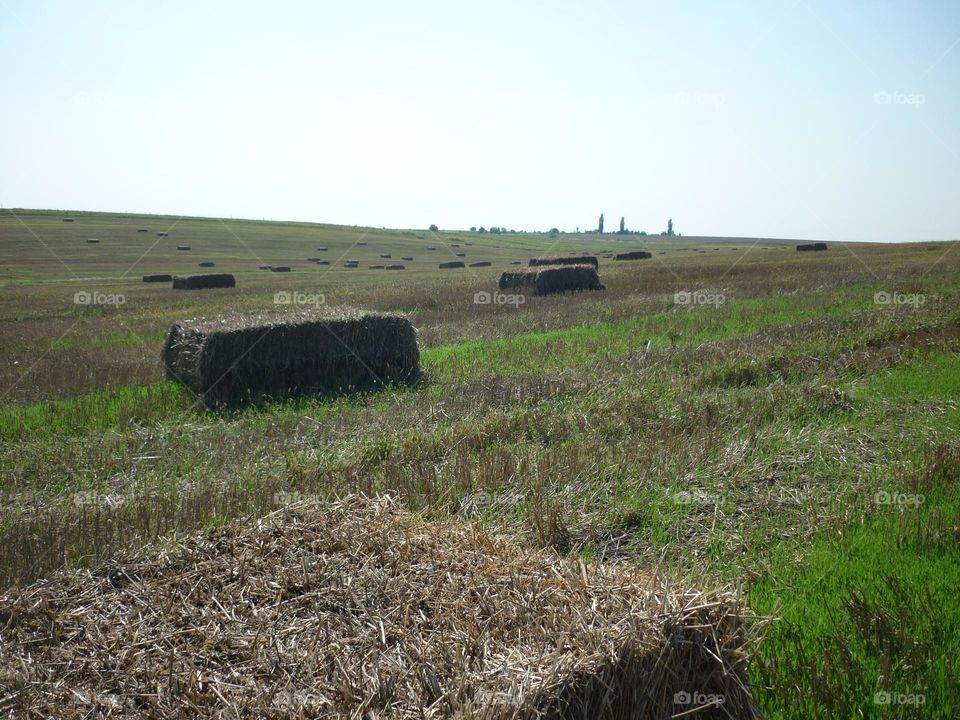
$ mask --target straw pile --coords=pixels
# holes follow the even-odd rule
[[[416,381],[420,375],[419,354],[415,330],[407,319],[396,315],[362,312],[350,309],[303,310],[249,315],[238,314],[188,320],[171,327],[162,352],[169,379],[178,379],[196,392],[207,406],[220,407],[303,394],[349,390],[381,384]]]
[[[231,288],[236,286],[235,277],[231,274],[198,274],[200,275],[182,276],[177,276],[173,277],[173,289],[196,289],[219,288]]]
[[[589,290],[605,290],[593,265],[559,265],[557,266],[536,266],[518,270],[506,271],[501,274],[498,285],[500,290],[533,290],[535,295],[542,295]]]
[[[149,275],[145,275],[141,278],[143,282],[169,282],[172,280],[172,276],[169,274],[153,274]]]
[[[693,709],[692,718],[760,718],[746,685],[746,652],[756,637],[744,625],[736,596],[675,589],[656,578],[516,548],[470,524],[428,524],[400,511],[392,500],[351,497],[330,506],[291,505],[251,524],[235,523],[119,559],[100,572],[64,571],[0,598],[0,712],[18,717],[73,719],[94,717],[207,718],[337,718],[417,720],[470,717],[489,720],[667,718]],[[674,702],[677,693],[723,696],[721,706],[702,710]]]
[[[439,263],[439,269],[445,269],[464,268],[466,264],[462,261],[448,261],[446,262]]]
[[[651,252],[639,250],[641,251],[633,251],[621,253],[617,253],[614,257],[614,259],[619,261],[626,260],[647,259],[652,257]]]
[[[594,256],[582,256],[572,257],[548,257],[530,258],[528,265],[530,267],[560,265],[583,265],[588,264],[596,268],[598,267],[598,259]]]
[[[796,246],[796,250],[801,252],[820,251],[826,251],[828,248],[827,244],[823,242],[819,242],[815,243],[799,244]]]

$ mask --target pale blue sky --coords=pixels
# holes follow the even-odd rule
[[[601,211],[612,229],[624,214],[630,228],[660,231],[670,216],[681,233],[861,240],[957,239],[960,235],[960,2],[853,2],[816,0],[743,2],[352,2],[348,3],[54,2],[0,0],[0,138],[0,202],[3,206],[106,210],[283,219],[398,227],[497,225],[520,229],[593,227]]]

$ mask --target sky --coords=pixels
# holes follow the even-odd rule
[[[0,206],[296,220],[383,227],[460,229],[483,225],[528,230],[595,228],[601,211],[610,230],[625,216],[627,228],[659,233],[671,217],[680,234],[866,241],[960,239],[960,2],[814,0],[695,2],[521,0],[370,2],[59,2],[0,0]]]

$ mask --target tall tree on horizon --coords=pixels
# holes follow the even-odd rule
[[[668,225],[667,234],[668,236],[672,236],[674,235],[672,219],[668,219]]]
[[[599,219],[599,225],[598,230],[599,234],[603,234],[604,230],[604,216],[602,212]]]

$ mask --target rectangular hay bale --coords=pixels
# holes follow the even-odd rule
[[[639,250],[637,251],[632,251],[621,253],[617,253],[614,257],[615,260],[622,261],[630,260],[647,259],[652,257],[651,252]]]
[[[560,265],[583,265],[588,264],[598,268],[598,259],[594,256],[570,256],[568,257],[546,257],[530,258],[528,265],[530,267]]]
[[[439,263],[439,269],[445,269],[466,268],[464,261],[449,261],[445,262]]]
[[[351,390],[375,385],[416,381],[420,375],[419,354],[415,330],[407,318],[392,314],[368,313],[350,310],[305,310],[253,316],[237,315],[187,321],[171,327],[163,351],[163,358],[169,379],[178,379],[196,392],[207,406],[226,406],[294,395]]]
[[[168,282],[172,281],[172,275],[168,274],[153,274],[149,275],[144,275],[141,281],[150,283],[153,282]]]
[[[198,289],[221,288],[230,288],[235,287],[236,283],[233,274],[202,274],[186,276],[177,276],[173,277],[173,289]]]
[[[544,295],[587,290],[605,290],[593,265],[558,265],[556,266],[536,266],[523,269],[506,271],[501,274],[498,285],[500,290],[533,290],[535,295]]]

